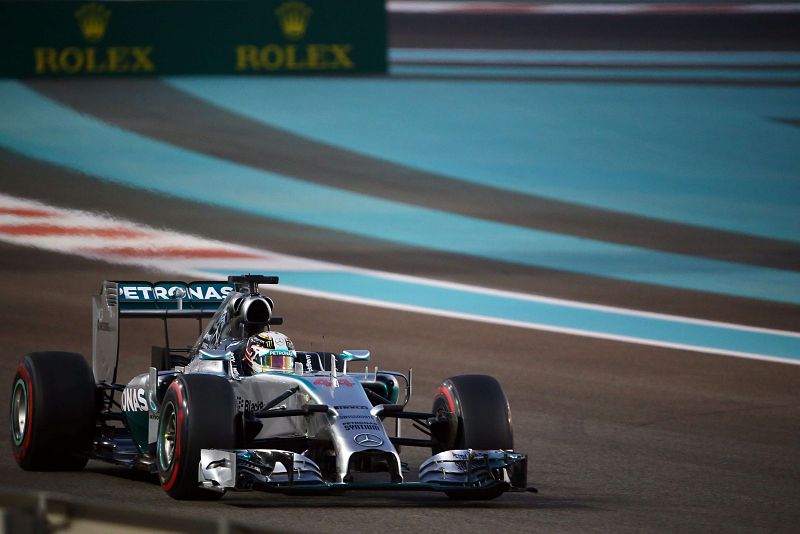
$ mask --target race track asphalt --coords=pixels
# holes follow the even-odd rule
[[[167,497],[153,478],[92,461],[82,473],[40,473],[20,471],[11,456],[8,432],[0,433],[0,484],[5,489],[56,491],[107,503],[209,518],[223,516],[278,531],[311,532],[493,532],[501,529],[510,532],[704,532],[711,531],[796,532],[800,511],[800,366],[780,364],[594,339],[365,306],[276,292],[277,313],[287,318],[283,330],[301,347],[370,348],[381,369],[414,369],[415,394],[410,407],[426,410],[439,379],[463,373],[493,374],[502,383],[510,401],[517,449],[529,454],[529,482],[539,494],[510,494],[488,503],[463,504],[435,494],[365,492],[331,497],[300,498],[249,493],[232,494],[215,504],[179,502]],[[115,185],[0,150],[2,192],[80,209],[100,209],[148,224],[329,261],[547,295],[796,331],[800,322],[799,306],[599,279],[414,248],[207,207],[201,212],[189,202]],[[104,279],[168,279],[176,276],[0,243],[0,342],[0,384],[10,385],[18,359],[28,351],[65,350],[90,354],[90,299]],[[525,215],[526,204],[517,200],[518,216],[533,224],[566,231],[589,231],[620,242],[653,239],[649,229],[675,241],[658,245],[670,249],[690,248],[710,256],[736,254],[736,261],[798,269],[797,245],[712,231],[685,239],[691,229],[654,223],[642,232],[621,220],[611,225],[602,211],[552,203],[539,215]],[[28,86],[90,114],[189,144],[196,150],[222,150],[198,127],[183,130],[163,117],[145,116],[146,107],[128,115],[112,101],[134,87],[147,97],[170,99],[170,91],[156,82],[96,82],[113,93],[87,101],[85,85],[59,82],[31,82]],[[161,341],[161,324],[138,321],[122,339],[121,380],[129,378],[149,365],[150,346]],[[374,187],[358,176],[377,168],[390,175],[408,170],[332,151],[320,153],[349,163],[351,172],[329,178],[350,189]],[[250,143],[279,136],[249,124],[247,137],[230,144],[220,156],[239,159]],[[428,176],[405,175],[413,187],[397,193],[388,182],[382,191],[419,202],[430,194]],[[466,187],[454,198],[430,199],[461,210],[478,189]],[[322,161],[295,157],[286,159],[312,179]],[[393,23],[393,42],[404,45],[411,27],[398,18]],[[481,216],[500,219],[516,216],[494,203]],[[196,326],[176,324],[173,332],[189,342]],[[245,127],[219,112],[221,129]],[[424,451],[407,451],[412,465],[425,457]],[[416,44],[441,46],[442,34],[429,44],[419,35]],[[775,47],[789,47],[779,31]],[[8,428],[7,411],[1,411],[0,426]],[[460,47],[459,34],[455,30],[449,44]],[[507,46],[499,36],[487,45]],[[257,158],[248,164],[266,165]]]
[[[490,503],[460,504],[435,494],[351,493],[334,497],[303,498],[236,493],[213,505],[172,501],[152,479],[92,461],[83,473],[32,473],[20,471],[10,454],[0,455],[0,477],[15,488],[55,491],[101,501],[206,517],[225,516],[283,530],[368,531],[378,522],[383,530],[486,531],[501,523],[509,531],[665,531],[737,530],[791,532],[798,517],[798,465],[800,405],[797,396],[800,367],[624,344],[353,305],[276,293],[277,311],[288,319],[285,328],[300,346],[316,345],[349,346],[367,340],[381,368],[403,370],[413,365],[415,378],[414,408],[426,409],[439,378],[466,372],[493,374],[503,384],[511,403],[516,445],[530,455],[529,478],[541,493],[507,495]],[[154,279],[170,276],[3,244],[0,284],[6,305],[0,311],[5,356],[0,362],[1,382],[10,384],[18,356],[30,351],[52,349],[86,352],[90,342],[88,297],[103,278]],[[134,334],[123,335],[121,376],[128,377],[146,365],[150,345],[160,340],[161,324],[136,324]],[[179,328],[187,341],[195,330],[191,323]],[[9,450],[8,434],[1,433],[2,448]],[[502,348],[487,355],[486,343]],[[410,458],[423,459],[420,450]]]
[[[587,14],[530,15],[480,14],[453,14],[432,16],[414,13],[395,13],[389,19],[391,33],[390,42],[392,47],[529,49],[552,50],[692,50],[716,51],[747,50],[796,50],[798,42],[797,23],[800,18],[797,13],[725,14],[693,14],[688,12],[665,15],[653,14],[605,15]]]

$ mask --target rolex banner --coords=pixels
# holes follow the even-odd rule
[[[98,75],[257,74],[314,74],[381,73],[386,71],[386,29],[384,0],[220,0],[122,1],[105,2],[37,1],[0,2],[0,33],[4,42],[0,62],[0,77],[38,77]]]

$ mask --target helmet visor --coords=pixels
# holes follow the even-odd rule
[[[293,350],[274,350],[269,350],[257,351],[254,359],[256,363],[260,365],[263,371],[272,370],[290,370],[294,369],[295,353]]]

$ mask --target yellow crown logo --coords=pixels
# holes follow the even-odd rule
[[[82,5],[75,13],[75,16],[82,33],[85,39],[90,42],[96,42],[102,39],[105,33],[108,21],[111,15],[110,11],[100,4],[94,3]]]
[[[296,40],[301,38],[305,35],[308,23],[312,10],[302,2],[296,1],[287,1],[274,11],[279,19],[283,34],[289,39]]]

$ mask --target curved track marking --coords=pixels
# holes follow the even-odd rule
[[[470,217],[589,239],[687,255],[789,270],[800,270],[800,242],[783,241],[606,210],[503,189],[492,184],[479,184],[422,171],[313,140],[227,110],[177,89],[160,80],[114,79],[64,82],[60,80],[26,80],[26,86],[61,104],[120,128],[188,150],[300,180],[403,203]]]
[[[795,214],[800,195],[796,174],[800,164],[800,133],[768,120],[769,116],[792,116],[800,101],[795,88],[733,88],[591,85],[583,83],[509,83],[486,81],[452,83],[445,80],[420,79],[244,79],[194,78],[166,78],[168,84],[230,111],[310,139],[412,168],[469,182],[622,213],[776,239],[800,242],[800,220]],[[414,52],[413,57],[460,59],[504,57],[499,52],[447,51]],[[487,68],[397,66],[398,71],[481,73]],[[796,60],[800,55],[783,53],[773,56],[761,55],[761,62]],[[508,58],[546,57],[551,53],[507,52]],[[327,102],[324,114],[308,109],[309,102]],[[776,76],[798,81],[798,71],[781,71]],[[551,58],[576,60],[576,54],[553,52]],[[627,53],[631,61],[645,61],[649,54]],[[622,61],[623,52],[598,59]],[[673,61],[688,62],[686,54],[675,54]],[[669,56],[661,52],[653,61],[663,63]],[[755,61],[760,55],[735,56]],[[600,76],[589,68],[584,77]],[[573,73],[574,69],[545,69]]]
[[[0,82],[0,91],[6,98],[0,101],[0,109],[12,119],[0,125],[0,144],[23,154],[115,182],[182,198],[236,209],[270,218],[340,231],[429,249],[463,254],[535,267],[541,267],[635,282],[796,304],[800,302],[800,273],[661,252],[544,232],[426,209],[313,184],[212,158],[148,139],[78,114],[36,94],[15,82]],[[284,202],[303,206],[300,211],[284,209]],[[23,130],[13,127],[14,122],[28,124]]]
[[[217,278],[245,271],[278,274],[284,283],[273,290],[419,313],[639,344],[788,363],[800,364],[800,333],[730,324],[584,303],[357,268],[281,254],[149,227],[102,215],[58,208],[41,203],[0,194],[0,209],[25,214],[1,216],[0,239],[8,242],[118,263],[137,264],[200,278]],[[3,228],[12,228],[17,224],[29,224],[38,217],[63,225],[64,231],[49,235],[3,232]],[[114,229],[125,231],[95,233],[77,238],[69,235],[69,229]]]

